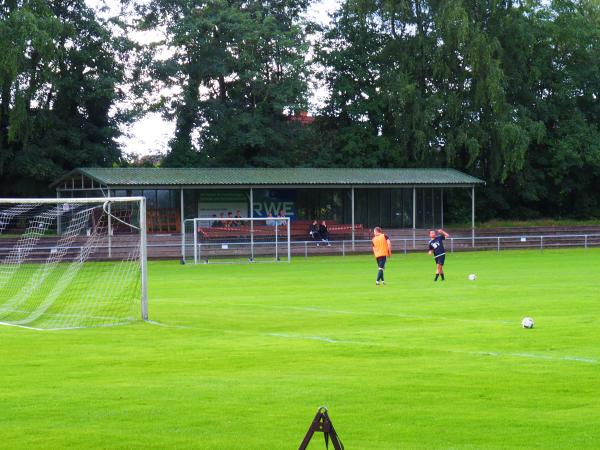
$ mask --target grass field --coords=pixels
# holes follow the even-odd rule
[[[325,404],[347,449],[454,448],[600,448],[600,276],[600,250],[448,254],[446,262],[447,281],[432,283],[434,263],[426,254],[394,256],[386,269],[387,286],[375,286],[376,265],[370,256],[297,258],[291,264],[239,266],[181,266],[176,262],[150,263],[150,314],[160,325],[142,323],[120,327],[44,332],[0,326],[0,445],[5,448],[118,448],[297,449],[318,406]],[[520,329],[520,319],[531,315],[537,323],[533,331]],[[321,436],[315,436],[309,449],[325,449]],[[466,280],[469,273],[477,273],[476,282]]]

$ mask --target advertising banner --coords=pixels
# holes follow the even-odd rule
[[[198,207],[198,217],[212,217],[213,215],[227,217],[229,212],[234,216],[239,212],[242,217],[246,217],[249,215],[248,200],[248,194],[242,191],[228,190],[208,190],[199,192]]]
[[[260,190],[255,190],[253,195],[254,205],[254,217],[268,217],[270,213],[274,217],[278,215],[281,210],[286,217],[290,217],[293,219],[296,215],[296,191],[292,189],[264,189]]]

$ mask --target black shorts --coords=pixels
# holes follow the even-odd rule
[[[377,257],[376,259],[378,267],[382,269],[385,267],[386,261],[386,256],[380,256],[382,257]]]
[[[445,261],[445,255],[446,254],[435,257],[435,260],[436,264],[441,265],[443,266]]]

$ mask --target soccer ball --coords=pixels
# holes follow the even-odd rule
[[[521,324],[523,328],[530,329],[534,327],[534,323],[533,319],[529,317],[524,317],[521,323]]]
[[[470,274],[468,277],[469,280],[471,281],[475,281],[477,277],[476,276],[475,274]]]

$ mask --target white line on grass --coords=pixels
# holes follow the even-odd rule
[[[312,340],[325,342],[330,343],[348,344],[361,345],[370,345],[370,344],[363,342],[347,340],[343,340],[335,339],[327,337],[319,336],[306,336],[294,334],[282,333],[265,333],[266,336],[280,337],[289,339]]]
[[[572,361],[593,364],[597,364],[598,360],[593,358],[570,356],[555,356],[526,353],[517,353],[505,352],[491,351],[487,352],[481,351],[474,352],[454,350],[444,350],[453,353],[467,354],[481,356],[506,357],[513,357],[548,360],[555,361]]]
[[[593,364],[597,364],[598,360],[593,358],[570,356],[554,356],[525,353],[517,353],[493,351],[467,351],[443,349],[426,349],[429,351],[433,351],[462,354],[481,356],[506,357],[511,357],[557,361],[572,361]],[[348,344],[370,346],[389,347],[394,348],[399,347],[394,345],[372,342],[346,340],[336,339],[324,336],[309,336],[296,334],[280,333],[266,333],[265,336],[279,337],[289,339],[312,340],[320,341],[335,344]],[[421,349],[411,348],[411,350],[425,350]]]
[[[435,320],[450,321],[472,323],[472,322],[481,323],[513,324],[513,321],[505,320],[494,320],[477,318],[473,319],[455,318],[443,316],[436,316],[418,315],[398,313],[390,313],[371,311],[361,311],[339,310],[308,306],[307,307],[293,306],[273,305],[258,303],[239,303],[227,303],[226,306],[237,306],[255,308],[257,307],[271,309],[277,309],[295,311],[301,311],[330,314],[369,316],[399,317],[400,318],[427,320]],[[216,301],[204,301],[203,304],[217,304],[222,306],[226,303]],[[184,301],[180,303],[197,304],[199,302]]]
[[[196,327],[187,326],[183,325],[173,325],[167,324],[152,320],[147,320],[144,322],[151,325],[158,326],[167,328],[171,328],[192,329],[199,329]]]
[[[517,353],[494,351],[467,351],[446,349],[432,348],[425,349],[412,347],[401,347],[396,345],[385,343],[339,339],[326,336],[308,335],[304,335],[293,333],[283,333],[279,332],[263,333],[257,333],[240,330],[226,329],[222,329],[218,332],[223,333],[239,334],[249,336],[258,336],[323,342],[329,344],[335,344],[395,348],[401,348],[405,350],[410,350],[461,354],[479,356],[510,357],[534,359],[552,361],[558,361],[577,362],[591,364],[598,364],[598,360],[594,358],[574,356],[555,356],[526,353]],[[202,330],[210,333],[211,330],[200,327],[187,326],[183,325],[171,325],[153,321],[145,321],[149,324],[169,328],[176,328]],[[15,326],[11,324],[5,324],[9,325]]]
[[[4,322],[0,322],[0,325],[16,327],[30,330],[39,331],[61,331],[68,330],[85,329],[114,327],[118,327],[128,325],[134,323],[131,321],[127,321],[125,322],[116,323],[110,324],[104,324],[85,326],[62,327],[52,328],[53,327],[45,328],[33,327],[17,324]]]
[[[511,324],[515,322],[505,320],[473,319],[454,318],[443,316],[429,316],[398,313],[374,312],[369,311],[363,312],[359,311],[337,310],[333,310],[314,307],[300,307],[288,306],[266,305],[256,305],[246,304],[240,306],[260,306],[270,308],[294,310],[325,313],[332,314],[359,315],[363,316],[368,315],[414,319],[431,320],[455,321],[462,322],[492,323]]]

